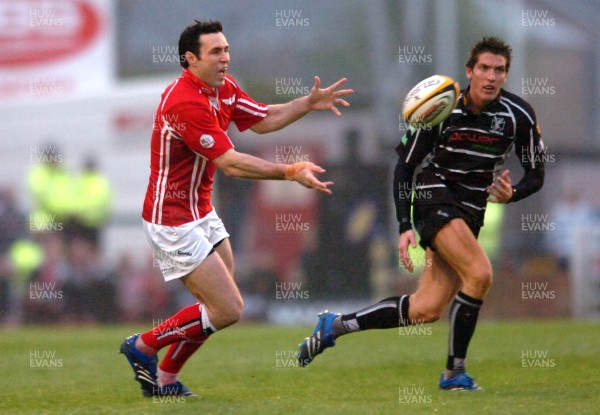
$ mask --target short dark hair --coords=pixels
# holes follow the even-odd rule
[[[497,37],[484,37],[483,39],[472,46],[468,59],[465,66],[468,68],[473,69],[481,53],[490,52],[494,54],[500,55],[506,58],[506,71],[508,71],[510,67],[512,56],[512,48],[503,40]]]
[[[201,47],[200,40],[200,35],[211,33],[218,33],[223,31],[221,22],[213,20],[203,21],[194,20],[195,23],[185,28],[180,36],[178,47],[180,59],[180,63],[183,68],[187,68],[189,65],[185,57],[185,53],[188,51],[192,52],[194,55],[199,56]]]

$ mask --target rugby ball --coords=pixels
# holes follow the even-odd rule
[[[402,109],[404,119],[409,123],[414,125],[432,127],[437,125],[446,119],[451,113],[456,106],[459,94],[459,85],[452,78],[442,75],[434,75],[425,79],[412,88],[406,96],[404,100]]]

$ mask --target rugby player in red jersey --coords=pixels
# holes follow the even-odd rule
[[[267,133],[281,129],[315,110],[332,110],[336,116],[342,115],[335,105],[350,106],[342,97],[353,93],[351,89],[339,90],[346,80],[342,79],[327,88],[321,88],[318,76],[308,95],[280,105],[267,105],[256,102],[245,93],[227,72],[230,64],[229,45],[222,31],[222,23],[215,21],[197,21],[182,32],[178,43],[183,74],[165,89],[157,110],[151,142],[151,172],[142,214],[145,232],[166,281],[177,279],[200,301],[183,309],[159,325],[141,334],[132,335],[123,341],[120,350],[127,358],[141,387],[144,396],[176,395],[193,396],[192,392],[179,382],[178,375],[183,365],[211,334],[237,322],[242,315],[243,301],[234,279],[234,261],[228,233],[210,202],[214,172],[219,168],[228,176],[245,179],[291,180],[329,195],[332,182],[322,182],[315,176],[325,171],[309,161],[289,165],[270,162],[235,150],[227,134],[229,123],[233,121],[241,132],[248,129],[258,133]],[[157,352],[168,346],[168,350],[158,367]]]

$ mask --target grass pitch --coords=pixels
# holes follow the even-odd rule
[[[5,414],[275,414],[519,414],[598,414],[600,410],[600,324],[577,322],[537,322],[501,323],[481,321],[471,345],[468,369],[486,391],[474,393],[438,391],[437,382],[445,361],[448,325],[444,323],[410,329],[376,330],[342,337],[335,348],[326,351],[305,369],[293,367],[297,344],[312,331],[310,327],[280,327],[242,324],[217,333],[187,365],[181,375],[182,382],[200,395],[201,399],[168,397],[144,399],[124,357],[116,353],[123,338],[144,327],[32,327],[0,330],[0,413]]]

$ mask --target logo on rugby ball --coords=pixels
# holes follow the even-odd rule
[[[451,113],[456,106],[459,94],[459,86],[452,78],[442,75],[434,75],[420,82],[408,92],[403,103],[402,113],[405,120],[414,125],[432,127],[437,125],[446,119]]]
[[[200,144],[205,148],[211,148],[214,146],[215,142],[214,138],[211,135],[207,134],[202,134],[200,138]]]

